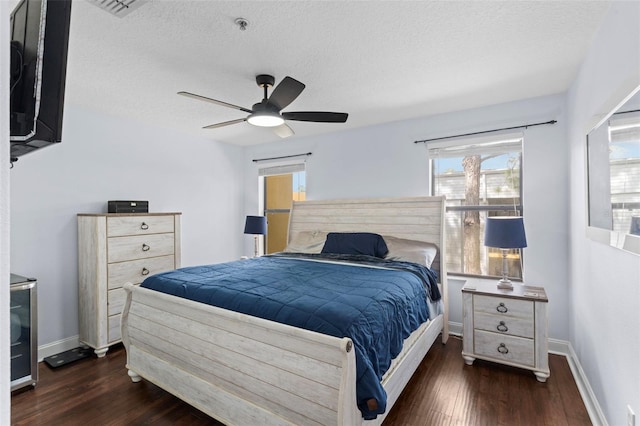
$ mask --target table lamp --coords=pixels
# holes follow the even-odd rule
[[[523,224],[523,217],[505,216],[487,217],[485,228],[485,236],[484,245],[490,247],[499,248],[502,252],[502,278],[498,283],[497,287],[500,289],[512,290],[513,286],[511,281],[508,277],[507,262],[507,249],[519,249],[527,247],[524,225]]]
[[[267,221],[265,216],[246,216],[245,226],[244,230],[244,234],[250,234],[254,235],[255,245],[254,257],[258,257],[258,235],[266,235],[267,231]]]

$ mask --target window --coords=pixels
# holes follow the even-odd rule
[[[455,274],[486,276],[500,276],[502,269],[501,253],[499,249],[484,247],[484,227],[486,216],[519,216],[523,213],[521,184],[522,174],[522,135],[518,133],[488,137],[459,139],[452,141],[431,143],[427,145],[430,168],[431,186],[432,195],[446,195],[446,220],[448,271]],[[522,279],[522,269],[521,254],[519,250],[510,250],[507,257],[509,273],[512,279]]]
[[[609,147],[610,187],[612,218],[612,227],[614,231],[640,235],[640,110],[614,114],[609,120]]]
[[[289,217],[292,201],[304,201],[306,197],[305,182],[305,164],[292,164],[294,165],[278,166],[259,169],[259,177],[264,180],[264,214],[267,218],[267,234],[265,240],[266,246],[264,252],[269,253],[284,251],[287,241]]]
[[[588,134],[589,212],[589,225],[600,228],[618,232],[640,235],[640,111],[615,112],[607,121]]]

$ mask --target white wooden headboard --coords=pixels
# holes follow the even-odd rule
[[[434,243],[439,247],[439,261],[445,256],[444,209],[445,200],[443,196],[433,197],[342,199],[293,202],[290,218],[288,243],[299,231],[347,232],[370,232],[407,239]],[[446,262],[441,261],[433,265],[441,277],[446,270]]]
[[[433,243],[438,246],[438,254],[431,267],[437,271],[442,290],[445,309],[445,326],[448,333],[448,317],[445,222],[445,196],[435,197],[411,197],[320,200],[293,202],[289,223],[288,243],[298,233],[302,231],[343,232],[373,232],[381,235]]]

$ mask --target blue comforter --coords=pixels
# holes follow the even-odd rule
[[[220,264],[182,268],[149,277],[142,283],[143,287],[258,317],[338,337],[350,337],[354,343],[357,372],[357,403],[365,419],[371,419],[386,411],[386,394],[380,383],[392,360],[401,352],[404,339],[430,317],[426,300],[427,294],[437,290],[435,272],[408,262],[387,261],[366,256],[344,256],[350,261],[389,267],[394,269],[371,268],[345,263],[341,264],[311,261],[292,256],[281,255],[262,257]],[[430,295],[433,301],[440,298],[439,293]]]

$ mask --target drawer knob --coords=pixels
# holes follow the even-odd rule
[[[151,272],[145,267],[144,266],[141,272],[142,275],[145,276],[149,274]]]
[[[142,246],[142,251],[146,251],[150,250],[150,246],[148,245],[143,243]]]
[[[501,354],[507,354],[509,351],[505,344],[501,342],[497,349]]]
[[[501,313],[505,313],[508,312],[508,308],[501,302],[496,308],[497,311]]]
[[[497,326],[497,330],[501,332],[506,332],[508,331],[508,327],[506,326],[504,321],[500,321],[499,325]]]
[[[141,227],[142,230],[148,230],[149,226],[144,222],[142,222]]]

